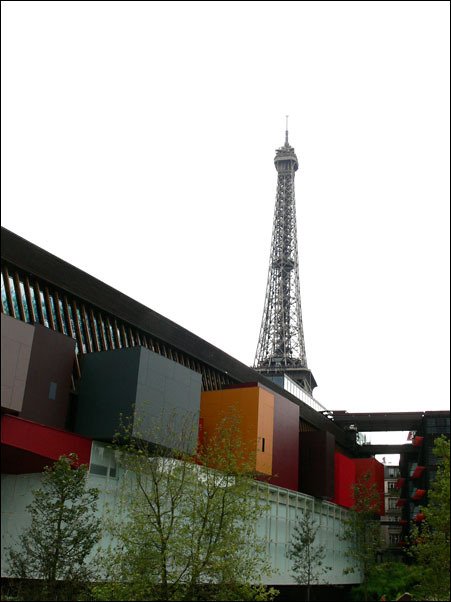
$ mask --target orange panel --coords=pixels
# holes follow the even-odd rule
[[[259,389],[258,421],[257,430],[257,447],[256,468],[257,472],[268,475],[272,475],[273,440],[274,422],[274,395],[263,389]]]
[[[218,427],[221,421],[228,416],[236,416],[239,422],[238,427],[238,435],[240,441],[236,448],[248,457],[256,456],[255,465],[255,470],[261,473],[270,475],[272,470],[273,429],[274,417],[274,396],[258,387],[244,387],[215,391],[203,392],[201,396],[200,413],[200,422],[202,426],[202,442],[207,443]]]

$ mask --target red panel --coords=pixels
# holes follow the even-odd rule
[[[374,511],[381,516],[385,513],[384,502],[384,466],[374,458],[369,458],[367,459],[356,459],[354,460],[356,468],[356,479],[357,481],[365,474],[369,472],[370,476],[369,487],[374,483],[379,494],[379,508]]]
[[[417,447],[422,446],[423,441],[424,437],[419,436],[415,436],[412,442],[412,445]]]
[[[426,493],[426,490],[424,489],[416,489],[412,497],[412,500],[417,501],[422,498],[423,498]]]
[[[425,469],[425,467],[423,466],[417,466],[414,471],[412,475],[412,478],[420,478],[423,473]]]
[[[335,451],[335,468],[334,491],[334,497],[331,501],[339,505],[347,507],[352,507],[354,503],[353,494],[353,485],[355,484],[356,476],[356,472],[354,460],[343,455]]]
[[[406,479],[403,477],[398,478],[398,479],[396,483],[396,487],[397,489],[401,489],[402,488],[404,484]]]
[[[3,464],[4,472],[24,473],[31,472],[36,472],[36,468],[45,463],[56,461],[61,455],[73,452],[77,454],[81,464],[89,464],[92,440],[82,436],[9,415],[3,415],[1,422],[1,442],[7,452]],[[11,463],[9,468],[6,461],[10,457]]]
[[[274,404],[274,420],[273,453],[272,469],[273,475],[269,480],[270,483],[275,485],[293,490],[298,491],[299,468],[298,464],[299,460],[299,406],[286,399],[280,395],[275,395]]]

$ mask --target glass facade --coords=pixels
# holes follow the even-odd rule
[[[315,410],[319,412],[327,411],[325,407],[302,389],[297,383],[285,374],[282,376],[276,376],[268,377],[276,384],[283,388],[290,393],[311,407]]]
[[[34,277],[23,273],[12,266],[3,265],[1,273],[1,309],[2,313],[31,324],[40,324],[75,339],[77,354],[117,349],[140,345],[145,347],[201,374],[203,390],[215,390],[229,384],[236,384],[235,380],[218,370],[153,338],[149,333],[141,331],[92,305],[88,304],[68,293]],[[78,362],[76,362],[74,380],[80,377]]]

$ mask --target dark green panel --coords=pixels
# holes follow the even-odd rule
[[[100,440],[111,440],[119,428],[119,417],[121,413],[125,416],[131,416],[136,399],[140,352],[140,347],[87,354],[83,356],[82,367],[82,376],[80,381],[75,423],[75,432]]]

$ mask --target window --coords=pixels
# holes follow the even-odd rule
[[[97,442],[93,442],[89,472],[94,475],[115,478],[117,477],[117,466],[114,451],[109,448],[108,447]]]
[[[399,543],[400,539],[400,534],[390,533],[389,534],[389,541],[390,545],[395,545]]]
[[[58,384],[54,382],[50,382],[48,399],[49,398],[51,400],[56,400],[57,385]]]
[[[388,501],[388,508],[389,510],[393,510],[397,508],[396,503],[397,505],[398,498],[389,498]]]

